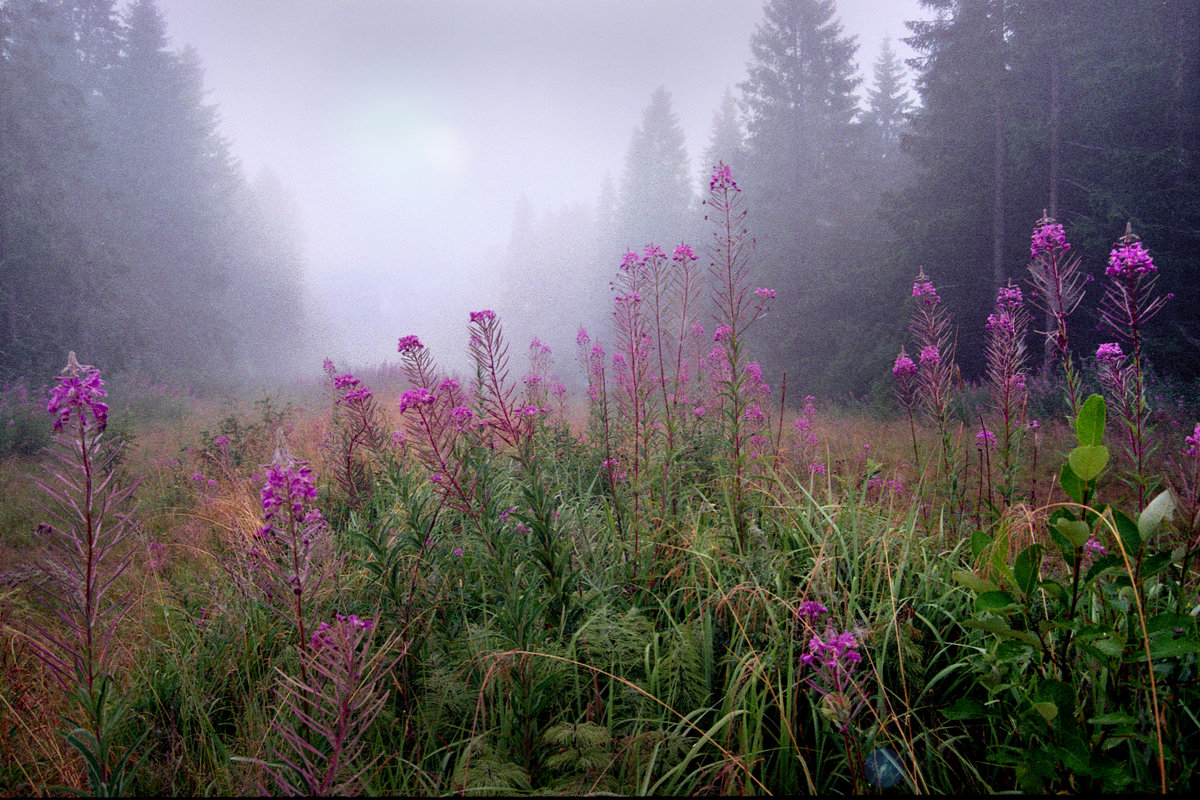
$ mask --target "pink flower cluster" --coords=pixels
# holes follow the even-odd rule
[[[1192,436],[1185,437],[1185,442],[1187,455],[1195,457],[1200,454],[1200,423],[1196,423]]]
[[[1131,280],[1158,271],[1149,253],[1140,242],[1135,241],[1127,243],[1118,243],[1110,253],[1109,264],[1106,270],[1106,274],[1109,278]]]
[[[290,504],[291,516],[297,520],[306,519],[305,502],[315,502],[317,495],[314,477],[306,463],[298,462],[293,465],[272,464],[268,468],[266,474],[267,483],[260,492],[260,499],[265,521],[269,523],[286,504]]]
[[[334,389],[348,389],[342,399],[344,403],[364,402],[372,397],[371,391],[364,386],[360,386],[361,381],[351,374],[345,374],[334,377]]]
[[[436,398],[426,387],[419,387],[417,388],[408,390],[403,393],[399,402],[400,412],[403,413],[410,408],[425,405],[432,404]]]
[[[932,282],[926,281],[916,281],[913,286],[912,297],[928,306],[932,306],[939,303],[940,299]]]
[[[1097,360],[1102,363],[1115,364],[1120,361],[1125,357],[1121,347],[1119,343],[1105,343],[1100,345],[1096,353]]]
[[[1031,258],[1036,259],[1044,253],[1051,254],[1056,251],[1064,253],[1070,249],[1071,245],[1067,242],[1062,225],[1057,223],[1048,223],[1035,228],[1032,236],[1031,249]]]
[[[398,341],[398,352],[403,353],[410,352],[414,352],[423,348],[423,346],[416,335],[407,335],[409,336],[400,337]]]
[[[81,426],[85,428],[89,427],[89,415],[97,433],[102,432],[107,425],[108,405],[98,399],[107,395],[98,369],[76,364],[74,369],[62,377],[58,385],[51,389],[47,409],[48,413],[57,415],[53,425],[54,430],[59,431],[74,418],[78,419]],[[73,353],[70,361],[74,363]]]
[[[722,162],[714,167],[710,180],[710,190],[721,189],[726,189],[734,191],[740,191],[732,176],[730,167]]]
[[[895,360],[893,368],[893,375],[898,380],[904,380],[916,375],[917,371],[917,366],[906,353],[901,352]]]
[[[861,645],[850,631],[839,633],[831,629],[823,636],[815,634],[809,644],[809,653],[800,656],[800,660],[806,665],[823,667],[831,672],[848,672],[863,659],[857,649]]]

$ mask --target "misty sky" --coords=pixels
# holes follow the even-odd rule
[[[222,129],[251,179],[265,167],[280,177],[299,207],[312,288],[336,306],[336,296],[364,298],[366,316],[378,317],[385,329],[341,330],[361,342],[339,348],[347,356],[375,363],[388,357],[399,334],[465,329],[466,311],[489,303],[486,270],[496,265],[509,235],[515,203],[523,192],[539,215],[566,203],[593,203],[606,173],[619,181],[628,140],[656,86],[666,86],[688,137],[688,152],[697,165],[723,92],[745,78],[750,37],[761,18],[762,0],[159,0],[174,48],[192,45],[202,58],[210,100],[220,108]],[[858,34],[860,70],[867,80],[881,40],[888,35],[903,57],[912,54],[899,40],[908,34],[903,21],[921,16],[917,0],[837,0],[846,33]]]

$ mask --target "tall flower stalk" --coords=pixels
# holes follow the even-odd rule
[[[949,314],[941,305],[941,299],[934,285],[921,268],[913,285],[912,296],[916,302],[910,321],[910,328],[920,349],[915,384],[926,414],[938,432],[940,441],[940,470],[950,501],[957,502],[962,487],[958,486],[957,452],[950,428],[949,404],[958,373],[955,363],[955,345]]]
[[[54,415],[53,465],[46,467],[50,478],[35,481],[47,499],[42,506],[53,522],[38,526],[49,547],[48,573],[55,579],[39,586],[59,623],[55,629],[33,624],[40,637],[35,650],[83,712],[82,722],[69,719],[65,739],[84,756],[93,795],[120,794],[136,767],[129,760],[141,738],[118,757],[112,747],[127,706],[115,698],[109,654],[118,626],[130,607],[128,595],[113,599],[109,594],[131,560],[131,551],[121,553],[121,546],[130,530],[131,496],[137,484],[119,485],[115,465],[121,447],[103,439],[108,419],[106,392],[98,368],[79,363],[72,351],[59,383],[52,389],[46,411]]]
[[[1157,268],[1148,252],[1127,223],[1126,233],[1113,245],[1105,275],[1110,279],[1101,303],[1101,315],[1105,327],[1130,346],[1129,365],[1131,382],[1125,402],[1118,401],[1118,409],[1128,432],[1127,451],[1134,464],[1134,482],[1137,489],[1139,508],[1144,507],[1154,483],[1147,471],[1150,408],[1146,400],[1145,381],[1142,348],[1145,325],[1161,310],[1169,296],[1157,296],[1154,291],[1157,275]]]
[[[1061,224],[1044,215],[1035,225],[1031,240],[1031,261],[1028,268],[1034,289],[1033,303],[1041,309],[1046,320],[1045,341],[1045,364],[1047,368],[1057,361],[1062,363],[1066,385],[1066,396],[1072,419],[1077,416],[1082,402],[1079,375],[1073,361],[1069,343],[1067,320],[1083,298],[1086,279],[1079,270],[1079,256],[1069,254],[1071,246],[1067,241]]]
[[[710,210],[706,216],[716,227],[709,248],[715,324],[714,340],[720,347],[727,379],[720,383],[728,431],[732,471],[733,517],[739,543],[743,543],[746,526],[745,480],[748,463],[746,416],[748,402],[742,389],[748,378],[744,370],[743,339],[754,322],[766,313],[771,299],[775,296],[774,290],[762,288],[751,291],[749,279],[749,259],[754,245],[746,227],[747,211],[743,208],[744,198],[728,166],[721,162],[714,167],[705,204]]]
[[[654,345],[652,316],[647,311],[646,297],[656,296],[653,274],[658,268],[653,265],[666,261],[662,251],[654,245],[648,245],[641,256],[631,251],[625,255],[613,285],[614,293],[613,319],[616,343],[612,364],[619,418],[629,426],[627,435],[629,467],[628,474],[632,490],[632,525],[634,537],[634,561],[638,559],[641,512],[642,476],[650,456],[650,441],[659,410],[652,402],[651,371]]]
[[[1010,282],[1008,286],[999,288],[995,310],[988,318],[986,325],[986,341],[987,383],[992,408],[999,420],[997,447],[1002,477],[1001,493],[1006,502],[1012,502],[1016,481],[1017,458],[1021,439],[1025,431],[1024,419],[1028,395],[1026,385],[1026,340],[1029,324],[1029,315],[1022,305],[1023,299],[1021,290]]]
[[[317,495],[314,476],[306,463],[294,459],[281,432],[275,454],[265,473],[266,483],[259,493],[264,523],[254,535],[248,556],[251,569],[265,604],[287,621],[296,632],[294,643],[298,652],[303,681],[309,681],[310,643],[316,595],[326,578],[337,570],[333,557],[332,535],[316,504]]]

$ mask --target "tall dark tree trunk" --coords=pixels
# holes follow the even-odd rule
[[[1059,211],[1059,195],[1061,179],[1061,150],[1062,90],[1061,61],[1058,47],[1052,45],[1049,49],[1049,149],[1048,202],[1047,216],[1057,219]],[[1058,4],[1052,0],[1048,4],[1048,27],[1051,32],[1050,42],[1058,41]],[[1047,344],[1043,350],[1043,364],[1048,370],[1055,360],[1054,349]],[[1047,310],[1044,318],[1045,330],[1052,330],[1055,324],[1053,315]]]
[[[994,123],[993,176],[993,209],[992,234],[993,238],[992,267],[994,287],[995,291],[1005,284],[1004,241],[1005,229],[1006,185],[1006,158],[1005,113],[1003,101],[1005,86],[1005,0],[997,0],[995,4],[996,64],[996,81],[993,111]]]

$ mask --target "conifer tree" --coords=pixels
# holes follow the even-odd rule
[[[636,250],[651,242],[667,247],[687,238],[694,198],[684,134],[672,106],[670,93],[662,86],[652,94],[650,102],[644,111],[641,123],[633,132],[626,158],[617,213],[620,234],[625,238],[620,244],[624,250]]]

